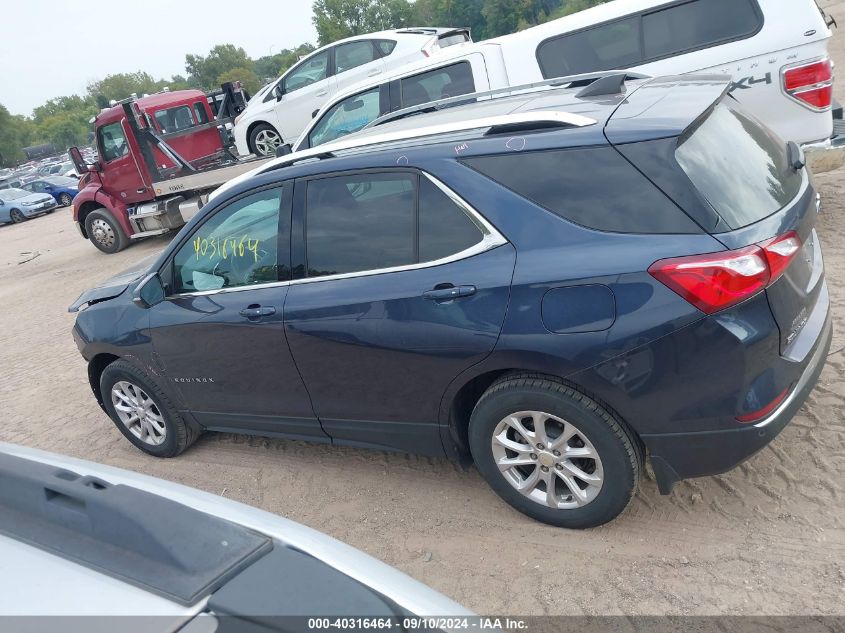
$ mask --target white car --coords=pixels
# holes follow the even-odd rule
[[[11,625],[11,630],[132,631],[303,631],[337,626],[362,630],[365,625],[355,625],[355,618],[368,618],[377,628],[410,629],[419,616],[452,616],[460,621],[472,619],[472,612],[395,569],[351,547],[306,526],[215,495],[132,472],[0,442],[0,616],[63,616],[59,622]],[[77,624],[73,616],[150,616],[137,622],[89,618]]]
[[[237,151],[242,155],[273,156],[277,147],[285,142],[293,142],[322,105],[339,91],[366,78],[372,78],[402,65],[431,56],[441,49],[472,41],[468,29],[424,28],[407,28],[367,34],[344,39],[314,51],[251,99],[246,108],[235,120],[234,134]]]
[[[827,141],[832,134],[832,66],[826,51],[831,32],[813,0],[793,0],[786,5],[780,0],[686,0],[668,3],[663,0],[617,0],[517,33],[453,49],[432,58],[359,83],[336,95],[320,110],[294,145],[294,151],[310,148],[361,129],[376,118],[401,109],[462,94],[523,85],[565,76],[619,69],[650,76],[696,73],[732,74],[731,94],[783,138],[806,145]]]

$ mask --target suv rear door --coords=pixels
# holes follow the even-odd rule
[[[441,398],[451,380],[463,370],[485,358],[494,347],[505,316],[516,252],[493,228],[455,196],[425,174],[406,169],[389,169],[303,179],[296,182],[292,247],[294,278],[285,305],[285,327],[289,345],[324,430],[337,442],[379,447],[402,447],[417,453],[442,454],[438,425]]]

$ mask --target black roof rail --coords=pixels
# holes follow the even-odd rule
[[[560,87],[576,88],[590,85],[606,78],[611,78],[615,82],[619,82],[616,92],[620,92],[625,80],[650,79],[651,76],[633,72],[621,72],[617,70],[588,73],[553,78],[548,80],[465,94],[415,105],[385,114],[369,123],[364,129],[373,127],[418,114],[423,114],[475,102],[482,99],[492,99],[513,96],[517,93],[526,93]],[[575,96],[584,96],[583,91]]]

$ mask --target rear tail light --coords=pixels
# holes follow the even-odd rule
[[[801,240],[793,230],[786,234],[763,243],[729,251],[659,260],[649,267],[648,272],[654,277],[701,311],[710,314],[720,311],[747,299],[764,289],[781,276],[801,247]]]
[[[783,87],[787,94],[799,101],[816,109],[826,109],[832,105],[832,90],[833,74],[831,60],[826,58],[818,61],[784,70],[782,77]]]

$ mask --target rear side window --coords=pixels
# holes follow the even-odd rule
[[[802,176],[788,166],[786,143],[746,114],[730,99],[725,99],[716,106],[710,115],[697,126],[682,136],[675,154],[677,161],[698,190],[709,202],[730,228],[735,229],[754,223],[778,211],[797,195],[801,186]]]
[[[195,124],[190,106],[184,105],[164,110],[160,110],[155,113],[156,120],[160,128],[163,133],[170,133],[193,127]]]
[[[396,41],[390,40],[375,40],[374,44],[377,50],[381,56],[387,56],[392,53],[396,46]]]
[[[762,16],[755,0],[693,0],[676,3],[658,10],[633,15],[577,32],[560,35],[546,40],[539,45],[536,54],[544,78],[630,67],[677,54],[705,48],[724,42],[752,36],[762,27]]]
[[[362,40],[339,45],[336,49],[335,54],[335,65],[337,74],[345,72],[354,68],[370,62],[377,58],[376,52],[373,46],[373,42],[369,40]]]
[[[643,29],[644,55],[646,59],[670,56],[690,49],[701,48],[720,42],[753,34],[759,28],[760,20],[753,4],[746,0],[698,0],[645,15],[642,22]]]
[[[524,197],[565,219],[586,227],[604,231],[626,233],[699,233],[699,229],[690,218],[611,147],[593,147],[524,153],[511,153],[494,156],[464,159],[466,164]]]
[[[437,100],[476,92],[470,62],[460,62],[454,64],[408,77],[401,80],[402,107],[408,107]]]
[[[438,260],[462,252],[483,240],[483,233],[460,206],[426,178],[413,173],[394,173],[370,173],[314,179],[308,182],[306,194],[306,252],[308,276],[312,277],[377,270]]]

